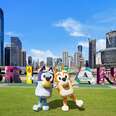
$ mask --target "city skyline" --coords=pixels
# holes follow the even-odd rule
[[[114,0],[107,1],[105,0],[99,0],[101,1],[96,0],[92,1],[93,0],[88,0],[80,1],[82,0],[75,1],[77,0],[70,1],[58,0],[60,1],[46,0],[48,1],[43,0],[37,1],[38,0],[31,1],[33,0],[27,1],[28,0],[22,1],[23,0],[18,1],[14,0],[12,2],[10,1],[5,2],[5,1],[1,0],[1,2],[0,3],[4,13],[5,37],[5,44],[10,42],[10,36],[18,36],[21,40],[23,44],[24,48],[27,52],[27,55],[33,56],[33,57],[41,60],[42,58],[51,57],[61,57],[63,51],[65,50],[69,51],[69,55],[73,55],[76,50],[78,45],[82,45],[83,47],[83,55],[85,59],[88,59],[88,38],[92,39],[96,39],[96,49],[98,50],[106,47],[105,42],[105,34],[113,29],[116,29],[114,23],[116,20],[116,16],[115,12],[116,10],[115,5],[116,1]],[[105,1],[105,6],[104,4]]]

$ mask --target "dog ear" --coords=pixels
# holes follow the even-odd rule
[[[44,71],[45,69],[46,71],[46,68],[44,64],[40,69],[39,71],[38,69],[38,81],[41,81],[41,76]]]
[[[45,65],[43,65],[40,70],[41,71],[46,70],[46,69]]]
[[[50,66],[49,71],[53,73],[53,68],[51,67]]]

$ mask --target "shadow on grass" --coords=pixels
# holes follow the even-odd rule
[[[52,109],[61,108],[63,103],[61,102],[64,102],[60,99],[55,100],[49,102],[50,109]],[[82,111],[86,109],[84,107],[80,108],[76,106],[74,102],[70,100],[68,100],[68,104],[70,109],[80,109],[78,110]]]

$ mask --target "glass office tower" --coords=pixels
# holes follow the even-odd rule
[[[0,66],[3,66],[4,65],[3,61],[4,63],[4,17],[2,9],[0,7]]]

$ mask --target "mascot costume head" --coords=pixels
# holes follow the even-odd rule
[[[38,77],[37,86],[35,90],[35,95],[39,97],[39,101],[38,104],[33,106],[33,110],[36,111],[38,111],[42,109],[45,110],[49,110],[49,107],[47,102],[47,98],[51,96],[52,89],[53,77],[53,71],[51,67],[49,70],[46,70],[45,66],[43,66],[40,70],[38,74]]]
[[[69,97],[74,101],[77,106],[77,107],[81,108],[83,105],[83,101],[81,100],[77,100],[77,99],[74,93],[71,81],[69,77],[69,74],[66,72],[62,71],[60,72],[56,72],[55,75],[55,79],[54,80],[57,88],[60,95],[60,97],[61,95],[63,99],[63,103],[62,110],[64,111],[68,111],[69,109],[69,107],[67,103],[67,98]]]

